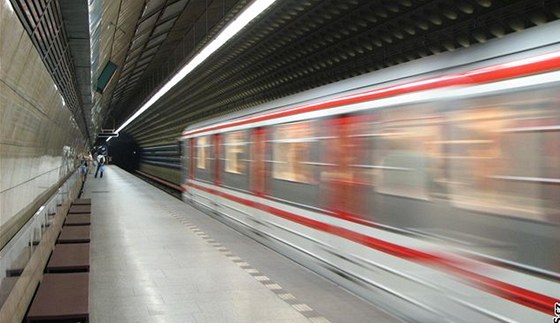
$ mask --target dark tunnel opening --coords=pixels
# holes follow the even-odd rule
[[[113,138],[108,144],[108,154],[109,154],[111,163],[116,165],[125,170],[129,172],[133,172],[139,168],[140,158],[140,148],[132,136],[121,132],[118,137]]]

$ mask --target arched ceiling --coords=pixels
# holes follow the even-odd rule
[[[174,143],[184,127],[205,118],[243,109],[305,90],[437,53],[456,50],[555,20],[560,18],[560,0],[305,0],[278,0],[275,4],[210,57],[142,115],[124,129],[143,147]],[[157,0],[121,1],[102,1],[103,13],[100,24],[100,63],[93,73],[97,77],[108,59],[117,65],[117,71],[102,94],[96,94],[93,106],[85,109],[89,132],[118,127],[131,115],[170,77],[251,2],[246,0]],[[25,3],[33,0],[10,0],[14,3]],[[60,1],[69,5],[78,1]]]
[[[198,120],[245,108],[322,85],[441,52],[452,51],[557,19],[560,15],[559,2],[547,1],[469,0],[454,1],[368,0],[327,1],[311,0],[286,0],[277,2],[258,22],[253,24],[179,84],[176,88],[125,129],[142,145],[149,146],[174,142],[185,126]]]

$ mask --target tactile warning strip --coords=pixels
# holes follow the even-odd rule
[[[205,240],[209,244],[222,253],[230,260],[236,264],[264,286],[274,293],[281,299],[312,322],[317,323],[329,323],[330,321],[319,314],[309,306],[301,302],[292,294],[288,292],[278,284],[263,274],[241,258],[234,254],[220,243],[208,235],[196,226],[181,216],[171,211],[171,215],[185,226],[196,235]]]

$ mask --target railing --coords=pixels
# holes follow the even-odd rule
[[[18,231],[6,244],[0,251],[0,322],[6,322],[21,321],[30,302],[37,286],[42,277],[42,267],[37,265],[47,261],[54,246],[54,242],[61,225],[60,220],[66,213],[72,200],[76,198],[80,190],[81,181],[77,170],[58,188],[57,192],[50,197]]]

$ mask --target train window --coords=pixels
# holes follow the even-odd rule
[[[378,179],[376,189],[379,193],[393,195],[404,196],[417,199],[428,200],[430,196],[430,189],[440,176],[437,172],[442,169],[439,165],[440,154],[441,117],[433,112],[431,107],[416,106],[403,108],[390,109],[383,112],[383,120],[379,127],[378,133],[381,143],[381,149],[377,154],[374,168],[377,172]]]
[[[237,174],[245,174],[246,170],[246,160],[245,160],[247,145],[247,140],[245,132],[233,132],[225,135],[224,147],[225,153],[225,172]]]
[[[447,157],[450,167],[450,187],[453,200],[457,206],[468,208],[485,208],[496,204],[499,190],[497,186],[499,182],[491,177],[503,172],[503,151],[501,143],[501,130],[508,127],[505,123],[505,110],[501,107],[479,107],[479,108],[459,110],[450,114],[452,123],[450,141],[446,142],[448,146],[448,153]]]
[[[313,127],[311,122],[299,122],[295,123],[286,124],[275,127],[272,154],[272,174],[274,178],[291,181],[305,183],[311,183],[314,181],[313,170],[311,160],[311,152],[312,142],[316,140],[312,138],[314,132]]]
[[[452,200],[459,207],[507,215],[512,215],[536,219],[558,211],[558,203],[549,197],[551,192],[560,181],[558,177],[559,117],[554,108],[536,96],[520,93],[468,102],[469,109],[452,112],[451,144],[448,157],[451,173],[450,185]]]
[[[199,169],[207,170],[209,167],[209,158],[210,140],[209,136],[203,136],[205,137],[200,137],[196,139],[196,147],[195,145],[196,153],[196,157],[195,155],[196,163],[196,167]]]

